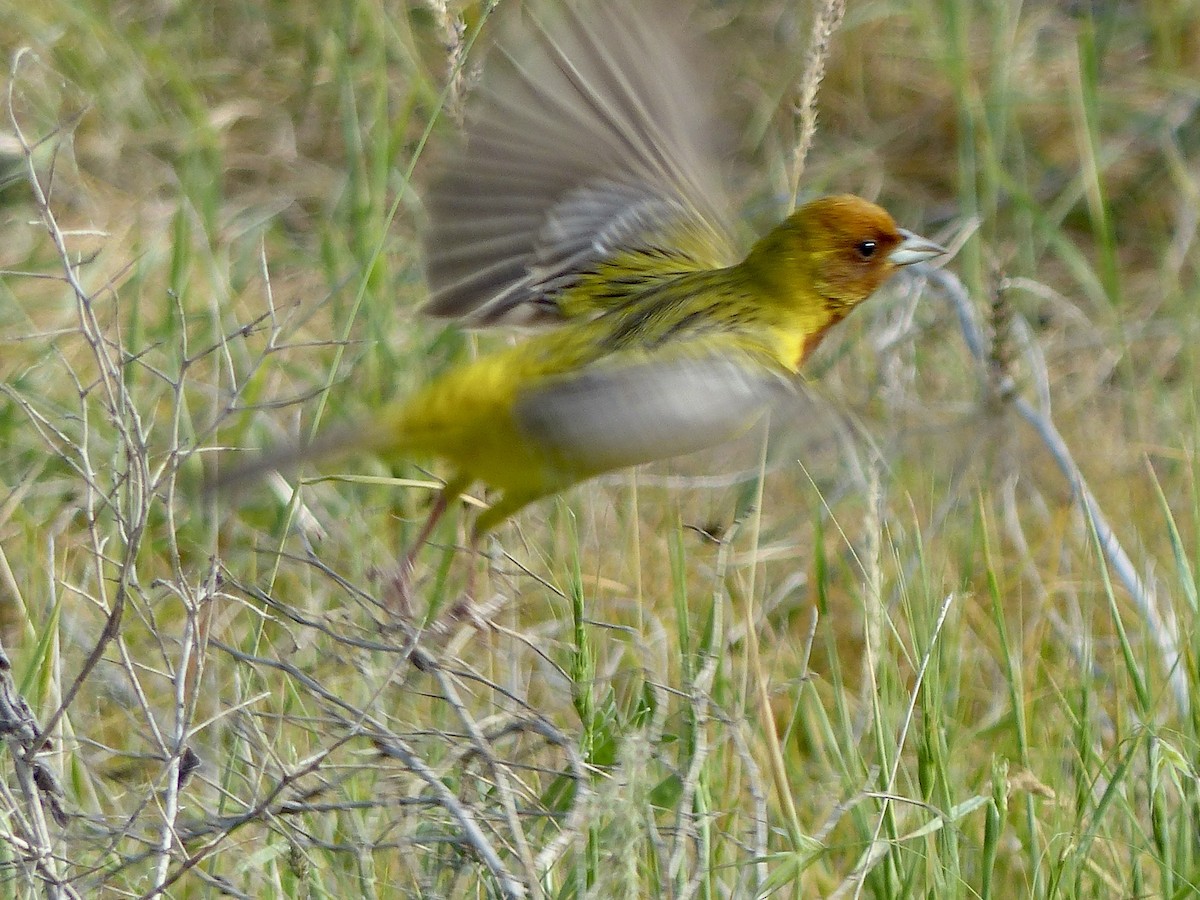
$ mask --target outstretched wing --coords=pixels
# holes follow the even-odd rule
[[[506,39],[492,52],[468,113],[464,143],[425,198],[431,220],[426,239],[427,274],[432,296],[424,311],[436,316],[463,317],[470,323],[552,321],[582,312],[558,307],[556,296],[601,264],[615,261],[636,280],[733,263],[733,246],[722,217],[728,206],[720,186],[720,156],[710,110],[711,85],[690,57],[679,9],[667,3],[608,0],[558,9],[541,4],[548,19]],[[619,302],[605,291],[606,302]]]

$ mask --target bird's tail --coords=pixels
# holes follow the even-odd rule
[[[209,496],[226,495],[252,485],[273,471],[289,472],[306,463],[319,462],[325,463],[350,456],[376,452],[396,442],[379,440],[383,433],[380,429],[351,426],[342,426],[322,433],[311,442],[280,446],[266,450],[247,460],[212,467],[205,478],[205,494]]]

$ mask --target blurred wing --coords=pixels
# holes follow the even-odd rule
[[[791,391],[793,380],[752,354],[724,352],[625,362],[608,359],[528,392],[515,406],[515,416],[524,432],[583,476],[687,453],[731,440],[753,426],[770,406]]]
[[[503,41],[490,58],[467,118],[464,146],[450,162],[426,198],[431,221],[426,240],[427,277],[433,295],[424,310],[434,316],[465,317],[475,326],[505,321],[553,321],[566,315],[548,294],[569,287],[579,274],[619,257],[622,269],[647,276],[716,267],[736,261],[722,216],[727,208],[719,179],[721,167],[710,110],[711,85],[690,61],[679,9],[666,4],[611,0],[553,10],[542,4],[552,24],[533,23],[529,33]]]

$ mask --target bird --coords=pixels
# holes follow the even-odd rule
[[[227,489],[275,469],[347,455],[372,454],[389,461],[438,458],[451,472],[400,570],[399,590],[408,591],[416,555],[451,502],[479,483],[495,498],[473,522],[470,547],[525,506],[601,474],[714,446],[746,432],[795,387],[801,366],[830,330],[902,267],[936,259],[944,248],[899,226],[880,205],[848,193],[807,201],[741,253],[731,224],[720,127],[714,115],[713,62],[677,7],[632,0],[595,0],[536,9],[513,24],[491,49],[467,106],[462,138],[424,198],[429,218],[424,247],[429,296],[423,312],[471,328],[518,326],[518,340],[442,373],[409,395],[304,446],[270,450],[217,476],[216,486]]]

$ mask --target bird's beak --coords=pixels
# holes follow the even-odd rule
[[[931,241],[905,229],[899,229],[903,240],[891,253],[889,259],[895,266],[905,266],[930,260],[947,253],[946,249]]]

